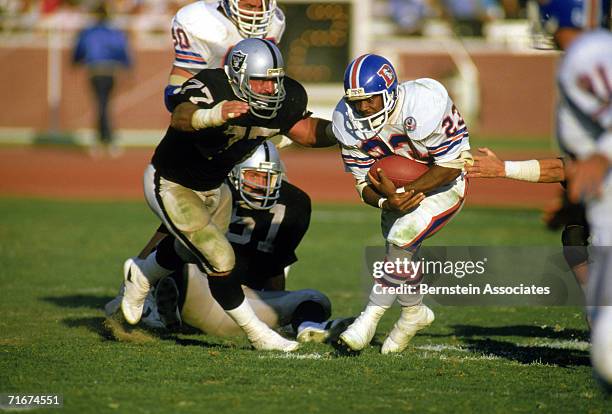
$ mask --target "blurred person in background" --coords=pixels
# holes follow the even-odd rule
[[[490,21],[503,18],[503,10],[499,5],[497,0],[438,0],[437,2],[441,15],[447,18],[452,22],[455,33],[459,36],[483,36],[483,25]]]
[[[584,0],[563,1],[559,0],[542,1],[538,2],[540,18],[535,21],[533,29],[538,31],[540,38],[538,45],[553,45],[565,52],[558,66],[556,79],[560,99],[556,111],[557,139],[562,150],[573,160],[566,169],[569,202],[585,202],[586,216],[590,229],[592,249],[589,255],[587,294],[588,313],[591,319],[591,359],[595,374],[608,390],[612,391],[612,295],[612,214],[612,133],[612,35],[610,31],[610,1]]]
[[[95,156],[99,155],[101,149],[107,151],[112,158],[120,155],[120,149],[115,143],[110,116],[110,104],[111,94],[119,68],[128,68],[132,65],[126,35],[120,30],[111,26],[109,22],[109,13],[105,3],[100,3],[95,11],[96,19],[94,24],[82,30],[78,35],[73,54],[73,63],[83,65],[87,68],[91,86],[94,93],[97,107],[98,133],[98,142],[92,145],[91,154]]]
[[[431,16],[432,12],[429,0],[389,0],[391,13],[391,17],[397,25],[401,33],[407,35],[421,35],[425,19]]]

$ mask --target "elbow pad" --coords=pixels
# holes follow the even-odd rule
[[[164,103],[166,107],[169,112],[172,112],[176,106],[172,104],[171,99],[172,96],[180,92],[182,86],[178,85],[167,85],[165,89],[164,90]]]

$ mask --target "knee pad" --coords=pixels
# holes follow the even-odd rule
[[[588,260],[588,251],[587,251],[589,232],[583,225],[566,225],[562,233],[563,253],[566,261],[571,268]]]

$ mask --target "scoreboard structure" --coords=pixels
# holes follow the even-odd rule
[[[358,55],[368,50],[369,44],[369,4],[369,0],[363,1],[340,0],[334,1],[285,1],[278,2],[278,6],[285,12],[287,25],[283,38],[279,45],[285,59],[285,68],[288,75],[302,82],[309,83],[342,83],[344,70],[349,62]],[[354,35],[356,20],[360,22],[360,37],[358,42]]]

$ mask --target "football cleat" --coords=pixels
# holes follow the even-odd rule
[[[321,323],[307,321],[302,323],[298,328],[297,341],[301,343],[311,342],[320,343],[337,340],[339,334],[343,332],[349,325],[355,321],[354,317],[346,318],[336,319]]]
[[[269,330],[256,339],[251,341],[252,346],[257,350],[291,352],[297,350],[299,347],[299,343],[294,341],[289,340],[283,337],[271,329],[267,329]]]
[[[340,334],[339,341],[341,347],[345,346],[349,348],[353,351],[360,351],[368,345],[374,337],[379,319],[375,318],[364,312],[344,331]]]
[[[150,288],[150,284],[148,280],[137,264],[138,259],[129,258],[124,264],[124,281],[125,289],[121,304],[121,308],[125,319],[129,323],[133,325],[137,324],[140,320],[142,315],[144,303]]]
[[[174,330],[180,328],[182,321],[178,307],[179,297],[179,291],[175,280],[171,277],[163,277],[157,285],[155,295],[157,310],[162,321],[167,329]]]
[[[250,325],[249,329],[244,329],[252,346],[257,350],[291,352],[297,350],[299,346],[299,343],[294,341],[289,340],[283,337],[273,330],[269,328],[266,324],[260,321],[254,321],[252,325]]]
[[[165,329],[166,326],[161,318],[153,295],[149,292],[146,297],[140,322],[142,324],[149,328],[158,329]]]
[[[435,319],[433,311],[424,305],[404,307],[403,306],[400,317],[394,325],[392,330],[384,342],[381,351],[382,354],[398,353],[403,351],[408,345],[410,341],[418,331],[430,325]]]

